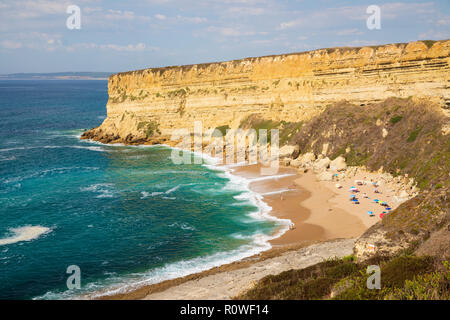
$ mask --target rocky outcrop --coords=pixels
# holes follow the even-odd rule
[[[330,170],[335,171],[344,171],[347,169],[347,165],[344,157],[340,156],[330,162]]]
[[[354,253],[359,261],[363,261],[376,255],[387,256],[393,256],[405,250],[415,250],[419,245],[418,254],[445,255],[448,247],[448,242],[444,242],[448,239],[450,218],[449,197],[449,188],[438,188],[440,189],[429,191],[424,191],[412,199],[403,203],[400,207],[395,210],[388,215],[380,222],[370,228],[355,242]]]
[[[100,127],[83,136],[101,141],[130,143],[150,139],[148,127],[149,122],[157,125],[162,135],[169,135],[173,129],[192,128],[194,120],[202,120],[204,128],[214,128],[227,125],[236,129],[242,120],[250,114],[259,114],[268,119],[299,122],[310,119],[325,110],[328,105],[344,99],[361,106],[391,97],[430,96],[444,106],[450,105],[448,85],[450,40],[433,42],[414,42],[373,47],[323,49],[309,52],[253,58],[225,62],[149,69],[116,74],[110,77],[108,85],[109,100],[107,106],[107,118]]]
[[[295,146],[289,145],[285,145],[279,149],[279,158],[291,158],[299,151],[299,147],[294,145]]]

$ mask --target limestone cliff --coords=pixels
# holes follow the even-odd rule
[[[101,126],[85,134],[84,138],[92,138],[105,142],[144,143],[151,136],[169,134],[173,128],[192,128],[193,120],[203,120],[203,128],[213,128],[225,125],[236,128],[248,114],[260,114],[267,119],[290,121],[308,120],[325,109],[327,105],[343,100],[362,106],[369,103],[378,102],[390,97],[429,96],[446,108],[450,105],[449,77],[450,40],[434,42],[429,41],[371,47],[322,49],[308,52],[245,59],[225,62],[149,69],[116,74],[109,78],[108,91],[107,118]]]

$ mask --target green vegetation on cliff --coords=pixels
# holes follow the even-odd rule
[[[149,121],[151,122],[140,122],[137,127],[138,130],[143,130],[147,138],[154,136],[156,134],[161,134],[160,130],[159,129],[159,125],[158,123],[154,121]]]
[[[377,243],[377,246],[393,247],[391,254],[377,255],[361,263],[347,259],[327,261],[302,270],[293,270],[276,275],[267,276],[258,282],[254,288],[240,295],[237,299],[442,299],[450,299],[450,276],[448,239],[450,215],[449,198],[450,138],[442,130],[448,119],[438,105],[425,100],[390,98],[383,102],[364,106],[357,106],[344,102],[329,106],[323,112],[306,123],[293,126],[262,119],[255,115],[246,119],[242,126],[248,128],[280,128],[280,137],[290,137],[282,143],[298,145],[301,153],[312,152],[320,155],[326,146],[328,156],[333,159],[339,156],[345,157],[347,164],[353,166],[364,166],[373,171],[381,170],[399,177],[405,175],[414,178],[420,191],[417,196],[405,202],[368,230],[362,237],[369,238],[375,234],[386,239],[385,243]],[[367,279],[366,268],[370,264],[381,265],[382,290],[368,290],[366,284]]]
[[[446,120],[439,107],[425,100],[415,101],[411,99],[390,98],[384,102],[361,107],[344,102],[328,107],[324,112],[304,125],[301,131],[290,140],[290,144],[298,144],[302,153],[310,151],[320,155],[324,144],[329,144],[328,153],[332,159],[341,155],[345,157],[348,165],[364,165],[369,169],[375,171],[381,168],[395,176],[407,174],[415,179],[422,190],[440,183],[448,186],[449,180],[447,176],[447,172],[450,165],[450,139],[443,134],[441,129]]]
[[[388,299],[399,300],[450,299],[450,264],[446,260],[440,261],[431,257],[420,257],[406,254],[390,259],[383,257],[375,257],[363,263],[358,264],[350,257],[329,260],[301,270],[291,270],[275,275],[267,276],[259,281],[253,288],[235,298],[241,300],[299,300],[335,299],[344,300],[383,300]],[[370,275],[366,272],[368,265],[380,265],[382,286],[380,290],[367,288],[367,280]]]

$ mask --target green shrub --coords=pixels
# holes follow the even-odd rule
[[[414,142],[419,134],[422,128],[418,128],[416,129],[410,133],[410,134],[407,140],[409,142]]]
[[[445,270],[440,272],[435,272],[417,276],[412,280],[406,280],[403,288],[396,288],[388,297],[389,299],[408,300],[450,300],[450,267],[448,261],[443,261],[443,263]]]
[[[404,116],[395,116],[391,118],[390,121],[392,124],[395,124],[400,121],[403,117]]]
[[[227,130],[230,129],[229,125],[222,125],[224,126],[217,127],[214,129],[220,131],[223,137],[227,136],[226,135]]]
[[[146,136],[146,138],[148,138],[154,135],[156,134],[154,133],[161,134],[161,133],[159,129],[159,124],[155,121],[151,121],[149,122],[142,122],[138,123],[137,129],[139,130],[143,130]]]

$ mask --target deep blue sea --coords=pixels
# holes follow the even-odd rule
[[[211,164],[174,165],[170,159],[171,149],[163,146],[143,147],[110,146],[78,140],[83,130],[98,126],[106,116],[107,81],[0,81],[0,299],[49,299],[76,298],[81,295],[102,292],[112,293],[200,271],[245,257],[269,248],[267,240],[280,225],[279,221],[263,218],[264,205],[258,196],[249,192],[245,179],[234,177],[228,172]],[[68,289],[66,283],[68,276],[67,267],[77,265],[81,271],[81,289]]]

